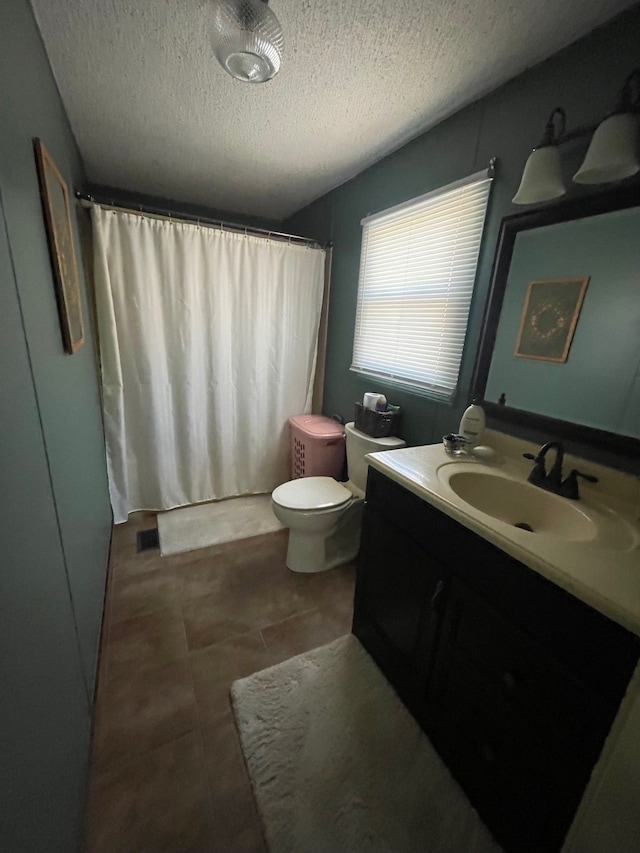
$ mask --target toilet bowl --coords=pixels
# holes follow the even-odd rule
[[[358,431],[351,422],[345,426],[349,481],[342,483],[330,477],[319,476],[296,479],[278,486],[272,494],[272,506],[274,513],[281,523],[290,528],[286,565],[291,571],[311,573],[330,569],[354,559],[358,552],[361,522],[368,464],[365,459],[366,453],[401,447],[406,443],[395,437],[373,438]]]

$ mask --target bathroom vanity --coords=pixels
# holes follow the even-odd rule
[[[601,754],[612,727],[620,726],[620,710],[640,654],[640,559],[632,499],[625,502],[591,489],[581,502],[539,495],[526,483],[527,465],[513,458],[491,466],[467,459],[454,460],[438,445],[371,455],[357,579],[353,629],[428,736],[494,836],[507,851],[560,851],[597,765],[602,770]],[[535,524],[533,533],[515,526],[520,515]],[[508,495],[504,509],[500,507],[500,495]],[[599,470],[605,489],[607,475]]]

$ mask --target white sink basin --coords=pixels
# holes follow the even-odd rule
[[[533,533],[549,535],[569,541],[583,541],[595,539],[598,534],[598,525],[580,507],[579,503],[562,498],[533,485],[480,470],[451,472],[448,479],[449,485],[459,498],[482,512],[502,522]]]
[[[437,476],[441,484],[450,491],[450,500],[474,509],[493,519],[525,532],[517,535],[524,546],[523,536],[536,538],[546,536],[572,543],[592,543],[594,547],[616,550],[627,550],[635,547],[638,539],[634,526],[614,509],[599,499],[584,494],[576,501],[561,497],[528,483],[517,467],[506,465],[497,471],[479,463],[454,462],[438,467]]]

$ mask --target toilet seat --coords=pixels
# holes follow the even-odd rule
[[[272,492],[272,499],[279,505],[287,509],[307,511],[318,510],[326,510],[339,507],[346,503],[354,497],[353,492],[331,477],[307,477],[290,481],[279,486]]]

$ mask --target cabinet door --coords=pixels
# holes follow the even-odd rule
[[[354,617],[354,631],[414,715],[418,716],[425,691],[436,637],[440,608],[444,594],[444,575],[441,565],[435,561],[412,539],[367,505],[364,514],[360,554],[358,559]]]
[[[497,840],[508,850],[529,853],[559,850],[617,709],[563,667],[551,654],[506,617],[457,579],[452,584],[429,694],[427,730],[434,744]]]

